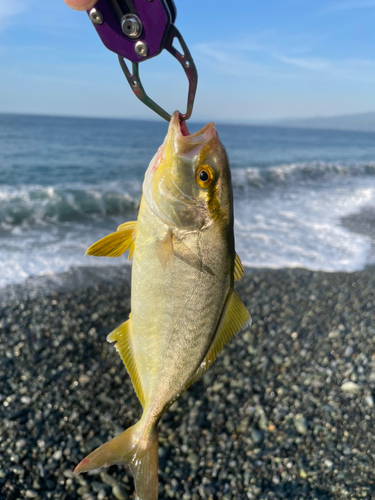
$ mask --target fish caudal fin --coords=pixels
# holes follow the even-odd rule
[[[74,473],[85,472],[102,467],[107,467],[114,464],[125,464],[129,465],[134,478],[136,494],[139,500],[157,500],[158,496],[158,438],[156,425],[152,423],[152,427],[145,430],[140,421],[136,424],[95,450],[84,459],[76,468]]]
[[[142,446],[138,446],[136,454],[130,465],[131,470],[134,478],[136,494],[137,494],[139,500],[158,500],[158,437],[155,425],[153,432],[149,436],[146,447]]]

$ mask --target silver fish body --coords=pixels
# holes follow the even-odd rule
[[[137,424],[93,452],[77,466],[78,473],[114,463],[128,463],[133,473],[137,495],[142,500],[157,500],[157,423],[168,408],[212,363],[222,348],[236,332],[250,324],[250,316],[234,289],[234,280],[241,276],[243,269],[234,249],[232,185],[228,160],[213,123],[189,136],[185,125],[181,125],[177,111],[172,118],[166,139],[151,162],[145,176],[142,199],[137,221],[122,224],[117,231],[99,241],[88,250],[89,255],[106,256],[120,256],[127,248],[133,257],[131,296],[131,314],[129,320],[110,334],[109,341],[113,341],[125,364],[143,408],[143,415]]]

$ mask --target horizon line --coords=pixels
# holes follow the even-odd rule
[[[361,132],[375,132],[375,129],[371,130],[342,128],[334,129],[330,127],[325,128],[324,126],[318,127],[317,126],[305,127],[301,125],[288,125],[288,122],[302,122],[312,120],[324,120],[337,119],[347,117],[352,117],[371,114],[375,115],[375,111],[348,114],[325,116],[316,116],[300,118],[293,117],[289,118],[267,119],[220,119],[208,120],[222,125],[245,126],[275,127],[282,128],[289,128],[315,130],[329,130]],[[166,120],[159,121],[159,116],[151,117],[141,117],[101,116],[95,116],[64,114],[56,114],[20,112],[10,112],[0,111],[0,116],[22,116],[46,118],[78,119],[101,120],[135,121],[157,123],[164,123]],[[189,123],[196,124],[206,123],[208,119],[198,118],[197,120],[189,119]]]

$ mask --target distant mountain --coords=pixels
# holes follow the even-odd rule
[[[361,131],[375,132],[375,112],[369,112],[358,114],[337,116],[333,117],[318,117],[302,119],[285,119],[271,122],[273,125],[302,128],[327,129]]]

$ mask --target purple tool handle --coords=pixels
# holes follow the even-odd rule
[[[102,14],[103,22],[101,25],[94,25],[104,45],[110,50],[134,63],[143,61],[151,58],[159,54],[164,49],[164,42],[171,23],[170,17],[166,11],[162,0],[132,0],[138,16],[141,20],[143,25],[143,31],[140,37],[134,40],[129,39],[122,31],[120,23],[111,7],[108,0],[98,0],[94,7]],[[134,45],[139,41],[144,42],[148,48],[148,53],[147,57],[142,57],[135,52]],[[91,9],[87,11],[89,15]]]

